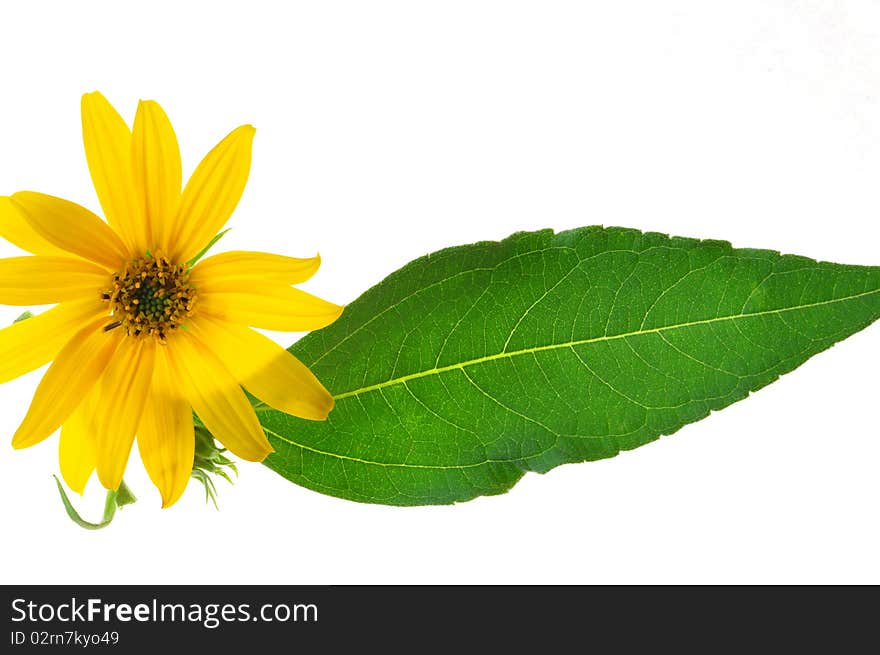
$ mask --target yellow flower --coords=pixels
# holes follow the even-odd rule
[[[37,444],[61,427],[59,454],[61,472],[70,487],[81,494],[93,470],[106,489],[119,488],[135,435],[143,462],[167,508],[180,497],[190,477],[194,455],[193,409],[207,428],[229,451],[246,460],[260,461],[273,451],[241,386],[271,407],[308,419],[324,420],[334,404],[331,396],[308,369],[284,349],[251,328],[296,331],[318,330],[336,319],[343,308],[291,287],[313,276],[321,261],[242,251],[222,253],[188,265],[226,223],[240,199],[248,177],[254,128],[245,125],[231,132],[202,160],[181,193],[181,164],[175,132],[160,105],[149,100],[139,103],[132,130],[101,94],[93,92],[82,98],[83,138],[91,176],[108,223],[77,204],[39,193],[21,192],[0,199],[0,236],[34,255],[0,260],[0,303],[15,305],[58,304],[48,311],[0,330],[0,382],[5,382],[52,361],[12,442],[16,449]]]

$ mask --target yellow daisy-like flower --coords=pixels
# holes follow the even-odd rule
[[[119,488],[135,436],[143,462],[167,508],[181,496],[190,477],[194,458],[193,410],[215,438],[242,460],[260,461],[273,451],[241,386],[271,407],[308,419],[324,420],[334,404],[331,396],[307,368],[281,347],[251,327],[302,332],[323,327],[338,318],[343,308],[291,287],[315,274],[320,258],[300,259],[254,252],[225,252],[189,265],[229,219],[241,196],[249,174],[254,127],[245,125],[231,132],[201,162],[182,191],[179,145],[169,120],[157,102],[140,102],[132,130],[101,94],[95,92],[82,98],[83,137],[88,165],[107,223],[85,208],[65,200],[29,191],[0,198],[0,236],[34,255],[0,260],[0,303],[15,305],[56,304],[51,310],[0,330],[0,382],[5,382],[52,361],[12,442],[16,449],[34,445],[61,428],[59,455],[61,471],[69,486],[81,494],[93,471],[107,490]]]

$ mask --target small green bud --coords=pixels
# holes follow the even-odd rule
[[[206,503],[210,502],[219,510],[216,498],[217,492],[212,475],[221,477],[232,485],[233,481],[226,469],[230,470],[237,476],[238,472],[234,463],[224,455],[226,449],[219,447],[208,430],[198,424],[195,428],[195,447],[193,468],[191,477],[197,480],[204,486],[206,495]]]

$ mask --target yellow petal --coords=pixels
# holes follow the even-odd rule
[[[227,222],[239,201],[246,184],[250,170],[252,142],[255,131],[253,127],[246,125],[236,129],[220,142],[200,163],[184,189],[171,241],[166,247],[173,261],[184,262],[194,257]]]
[[[26,219],[32,228],[43,238],[64,251],[77,255],[113,270],[117,270],[128,257],[126,247],[114,231],[97,216],[78,204],[48,195],[28,191],[15,193],[10,200]]]
[[[194,458],[194,429],[190,404],[182,395],[171,372],[167,356],[168,348],[161,347],[157,349],[152,385],[138,431],[137,441],[141,458],[150,477],[161,493],[164,508],[170,507],[178,500],[184,491],[191,475]]]
[[[102,328],[107,318],[101,318],[88,324],[73,336],[58,354],[54,362],[45,373],[35,393],[25,418],[14,435],[12,444],[14,448],[25,448],[40,442],[55,431],[79,405],[101,376],[112,357],[122,337],[117,331],[105,332]]]
[[[52,360],[74,333],[91,319],[107,313],[107,306],[96,298],[85,301],[74,301],[63,303],[45,312],[16,323],[0,330],[0,383],[8,381],[35,369]]]
[[[82,101],[82,119],[84,147],[92,179],[101,205],[109,223],[121,236],[133,255],[143,254],[147,246],[143,226],[143,216],[135,193],[134,178],[132,168],[132,136],[129,127],[117,112],[99,92],[84,94]]]
[[[214,255],[199,262],[192,270],[190,278],[193,284],[203,290],[247,290],[252,287],[255,281],[268,280],[286,285],[298,284],[307,281],[320,267],[320,257],[301,259],[260,252],[231,251]]]
[[[268,338],[246,327],[216,321],[203,316],[191,322],[190,331],[221,359],[235,378],[256,397],[276,409],[307,419],[324,420],[333,406],[333,398],[308,368],[287,351]]]
[[[59,443],[59,462],[62,475],[68,486],[77,493],[82,494],[87,483],[95,468],[95,437],[92,419],[99,396],[96,385],[87,395],[77,408],[64,422],[62,426]]]
[[[260,461],[273,450],[260,426],[255,413],[238,383],[219,359],[199,341],[188,333],[183,333],[170,340],[168,346],[174,379],[180,382],[187,398],[200,419],[213,436],[239,457],[251,461]]]
[[[0,201],[0,236],[20,248],[33,254],[50,255],[67,255],[65,251],[52,244],[37,233],[24,216],[14,205],[9,197],[1,196]]]
[[[170,122],[160,105],[153,101],[140,101],[133,126],[133,167],[135,183],[143,209],[148,247],[155,252],[157,248],[165,248],[171,235],[171,227],[179,205],[181,193],[181,162],[177,138]]]
[[[124,337],[103,375],[100,385],[101,397],[95,413],[96,443],[96,468],[99,479],[105,488],[114,490],[118,488],[123,476],[137,428],[140,423],[150,386],[154,365],[156,343],[155,339],[136,339]]]
[[[250,290],[246,292],[242,286],[240,290],[226,291],[199,291],[197,311],[231,322],[272,330],[291,331],[308,331],[322,328],[336,320],[342,312],[343,308],[300,290],[279,284],[270,284],[249,282]]]
[[[27,305],[50,304],[76,299],[83,300],[100,297],[101,291],[109,285],[111,280],[110,275],[106,270],[90,262],[70,257],[42,256],[25,256],[5,259],[0,259],[0,303],[14,305]]]

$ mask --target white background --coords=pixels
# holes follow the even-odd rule
[[[323,267],[306,289],[344,304],[414,257],[451,245],[502,238],[516,230],[606,224],[708,238],[853,264],[880,264],[880,13],[875,2],[457,2],[152,2],[4,2],[0,11],[0,193],[37,189],[99,209],[81,150],[79,95],[98,88],[131,120],[139,97],[160,100],[177,128],[186,173],[230,129],[247,121],[258,127],[251,180],[220,249],[257,249],[297,256],[323,255]],[[165,511],[134,453],[126,478],[141,499],[103,532],[83,532],[65,517],[50,474],[57,471],[57,436],[23,452],[8,445],[40,377],[37,371],[0,388],[0,583],[880,583],[878,384],[880,333],[876,325],[818,356],[755,396],[645,447],[602,462],[563,466],[543,476],[529,474],[510,493],[450,507],[396,508],[350,503],[296,487],[259,464],[243,464],[235,487],[219,483],[221,512],[207,506],[196,482],[174,508]],[[79,503],[90,517],[98,517],[104,493],[94,479]],[[2,307],[0,324],[10,323],[21,309]],[[4,243],[0,257],[19,254]]]

